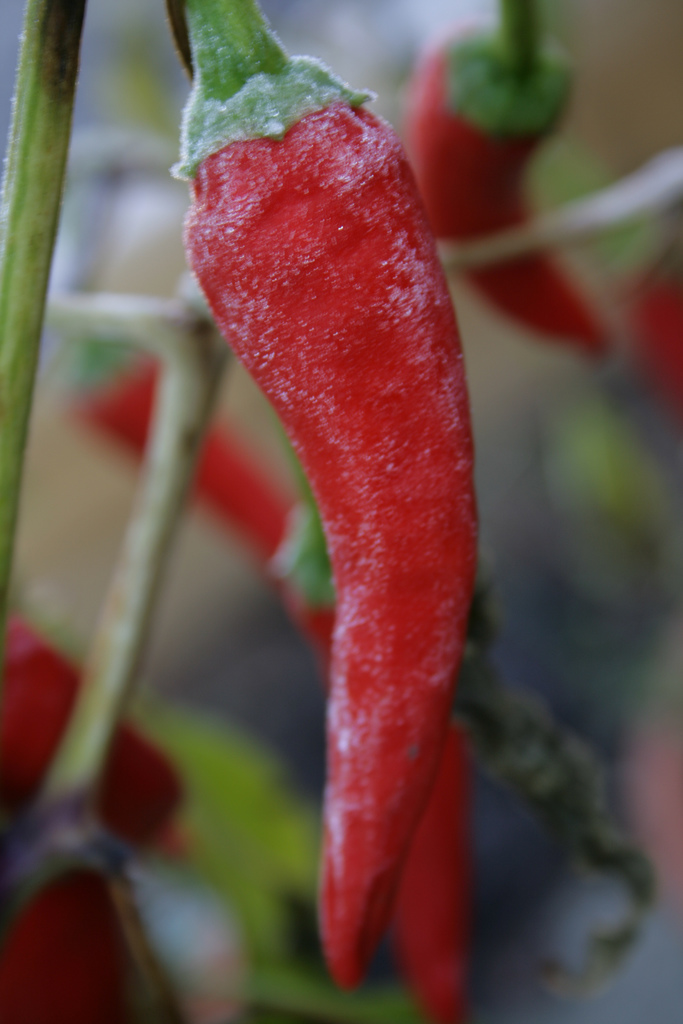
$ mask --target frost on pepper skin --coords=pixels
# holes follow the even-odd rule
[[[338,602],[332,654],[321,910],[323,940],[328,963],[336,980],[347,988],[358,983],[389,919],[402,860],[431,784],[447,726],[453,681],[462,653],[476,561],[476,526],[469,413],[459,339],[449,296],[411,171],[394,131],[374,115],[339,103],[301,119],[280,142],[263,139],[233,143],[204,161],[193,184],[194,202],[185,224],[187,254],[221,330],[277,410],[307,474],[319,506],[331,558]]]
[[[488,134],[451,108],[449,94],[449,49],[477,31],[471,24],[454,31],[448,40],[427,50],[419,60],[409,85],[405,124],[406,144],[435,237],[463,242],[521,224],[530,217],[524,194],[524,177],[528,164],[545,133],[503,137]],[[500,311],[539,334],[572,344],[592,355],[604,354],[608,343],[597,317],[561,269],[546,253],[537,253],[467,273],[467,279]]]

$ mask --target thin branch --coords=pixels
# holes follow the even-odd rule
[[[539,21],[537,0],[500,0],[500,40],[508,62],[517,77],[521,79],[529,75],[537,63],[539,47]]]
[[[591,196],[565,205],[557,210],[535,218],[519,226],[470,242],[442,242],[438,249],[447,270],[466,271],[488,266],[545,249],[556,248],[589,238],[611,227],[644,215],[657,213],[683,201],[683,146],[662,152],[637,171]]]
[[[630,897],[630,907],[621,922],[591,934],[585,968],[575,976],[554,962],[544,966],[546,982],[557,991],[572,995],[592,994],[606,982],[633,948],[646,913],[651,909],[655,895],[655,874],[646,856],[615,826],[604,801],[602,772],[596,758],[578,738],[560,728],[535,698],[513,692],[503,686],[488,658],[475,643],[470,643],[459,679],[455,713],[469,732],[480,762],[495,777],[509,785],[519,795],[580,868],[613,877],[624,885]]]
[[[165,362],[172,360],[180,362],[188,358],[193,362],[196,358],[194,350],[199,342],[187,340],[198,334],[200,347],[208,346],[205,336],[210,330],[208,321],[189,308],[188,303],[177,299],[166,299],[146,296],[100,293],[50,295],[45,318],[45,325],[72,341],[80,339],[122,343],[142,348]],[[225,343],[220,341],[219,351],[226,349]]]
[[[5,622],[25,446],[41,333],[44,303],[59,216],[76,83],[85,0],[27,0],[7,157],[0,207],[0,666],[3,662]]]
[[[43,796],[53,798],[70,792],[90,789],[98,780],[110,740],[130,690],[147,632],[156,594],[212,404],[227,348],[210,321],[193,314],[181,303],[138,297],[95,295],[58,298],[49,304],[48,323],[67,334],[120,340],[141,345],[164,359],[151,433],[134,512],[127,529],[119,561],[85,668],[77,706],[50,771]]]
[[[129,880],[118,876],[108,878],[108,886],[127,945],[141,983],[144,988],[145,1001],[149,1006],[153,1019],[161,1024],[186,1024],[186,1019],[172,985],[149,940],[138,910]]]

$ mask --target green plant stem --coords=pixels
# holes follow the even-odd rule
[[[319,61],[305,57],[289,58],[265,20],[255,0],[185,0],[184,9],[177,2],[171,10],[172,25],[182,54],[190,46],[193,71],[193,85],[184,110],[181,128],[180,161],[171,169],[174,176],[187,180],[194,178],[201,163],[233,142],[261,138],[282,139],[288,129],[306,115],[340,101],[356,106],[365,102],[371,94],[351,89]]]
[[[136,904],[130,883],[126,878],[119,876],[108,879],[108,887],[126,943],[136,968],[145,1006],[144,1021],[160,1024],[186,1024],[186,1019],[177,996],[166,972],[150,942]]]
[[[5,622],[25,446],[40,340],[45,297],[58,222],[70,133],[85,0],[27,0],[6,166],[0,201],[0,666],[3,661]]]
[[[500,0],[500,10],[501,18],[500,37],[506,61],[515,74],[521,78],[526,77],[536,66],[539,47],[539,23],[537,5],[537,0]]]
[[[264,73],[274,74],[282,70],[287,62],[287,56],[266,21],[255,0],[185,0],[185,15],[188,23],[195,83],[203,89],[205,95],[222,102],[234,95],[254,74]]]
[[[98,781],[113,733],[130,690],[147,632],[159,583],[209,415],[227,348],[210,322],[190,313],[181,303],[136,297],[93,295],[54,300],[48,311],[48,324],[71,336],[98,337],[142,346],[163,357],[164,365],[136,505],[126,533],[119,561],[88,658],[76,709],[50,770],[43,793],[44,799],[56,799],[72,793],[90,793]]]

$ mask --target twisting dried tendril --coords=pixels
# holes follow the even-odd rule
[[[597,759],[579,739],[557,725],[538,699],[512,692],[502,684],[485,651],[496,630],[481,590],[473,607],[469,632],[470,640],[459,679],[455,712],[470,734],[480,761],[494,777],[508,784],[527,803],[545,827],[560,842],[578,868],[615,877],[624,885],[631,897],[631,907],[621,923],[595,931],[590,938],[585,967],[575,975],[554,961],[543,965],[543,975],[547,985],[564,995],[588,995],[604,985],[630,952],[639,935],[640,926],[655,897],[655,874],[646,856],[622,834],[610,816],[604,800],[602,773]]]

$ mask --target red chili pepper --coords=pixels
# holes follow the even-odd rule
[[[104,880],[95,873],[80,871],[62,877],[42,890],[22,913],[3,945],[0,960],[0,1018],[3,1024],[126,1024],[129,1019],[126,1009],[126,957],[118,922]]]
[[[81,869],[59,878],[38,893],[13,925],[0,952],[0,1021],[8,1024],[126,1024],[126,957],[119,924],[103,877]],[[22,620],[14,616],[8,623],[3,699],[0,711],[0,798],[7,809],[17,810],[36,793],[66,725],[78,690],[78,675],[74,666],[49,646]],[[124,722],[117,730],[104,774],[98,809],[103,822],[125,840],[139,844],[150,842],[167,821],[180,800],[180,783],[168,760],[135,729]]]
[[[630,311],[630,321],[632,328],[633,354],[636,366],[649,383],[662,397],[679,424],[683,426],[683,287],[677,281],[664,279],[638,290]]]
[[[418,828],[413,838],[401,880],[394,924],[394,942],[402,970],[426,1015],[437,1024],[461,1024],[466,1018],[468,1010],[467,987],[468,954],[471,928],[471,856],[469,831],[470,809],[470,780],[469,757],[465,735],[457,725],[451,724],[437,778]]]
[[[487,133],[452,107],[448,97],[456,91],[449,82],[451,50],[474,33],[471,24],[454,29],[447,43],[428,49],[419,60],[409,86],[405,128],[407,145],[433,231],[438,238],[466,241],[524,223],[530,215],[524,192],[524,175],[530,159],[547,132],[506,136]],[[592,354],[602,354],[607,348],[606,336],[595,315],[563,271],[545,254],[534,254],[467,273],[467,278],[495,307],[532,330],[574,344]]]
[[[278,412],[315,492],[330,551],[338,603],[332,655],[322,903],[323,938],[332,974],[344,986],[356,985],[388,921],[403,857],[433,778],[448,719],[454,677],[461,656],[474,577],[476,537],[469,416],[458,337],[446,286],[405,156],[391,128],[369,113],[338,102],[297,122],[279,143],[262,138],[231,144],[201,162],[193,187],[194,202],[186,224],[186,250],[219,326]]]
[[[470,941],[470,871],[468,837],[470,781],[464,739],[452,724],[423,820],[413,837],[399,885],[394,923],[394,944],[399,951],[405,976],[432,1020],[449,1024],[463,1020],[467,1004],[465,975]],[[135,407],[130,416],[136,421],[151,411],[151,397],[141,393],[134,375],[88,400],[86,420],[122,439],[132,436],[125,417],[132,403]],[[285,582],[276,581],[292,619],[309,640],[320,658],[323,678],[328,674],[334,622],[334,607],[311,607],[297,589]],[[217,450],[212,474],[200,479],[196,495],[214,508],[229,527],[240,529],[244,525],[239,514],[234,517],[229,491],[214,493],[213,484],[231,471],[230,461],[222,461],[221,448]],[[257,480],[256,494],[273,495],[265,504],[284,509],[286,499],[253,461],[249,471]],[[250,522],[246,540],[257,541],[254,549],[271,581],[275,582],[262,555],[268,546],[268,535],[262,536],[263,520],[258,517]],[[139,455],[144,449],[145,431],[137,435],[132,451]],[[283,510],[278,533],[284,535],[288,517]],[[230,445],[230,436],[225,434],[225,444]]]
[[[79,682],[77,669],[18,617],[12,617],[8,624],[3,699],[0,711],[0,801],[8,809],[15,811],[34,796],[49,765],[68,720],[76,697]],[[167,820],[181,799],[180,782],[173,768],[164,755],[130,724],[124,722],[117,728],[103,777],[99,799],[99,813],[104,824],[121,837],[134,844],[148,843]]]

